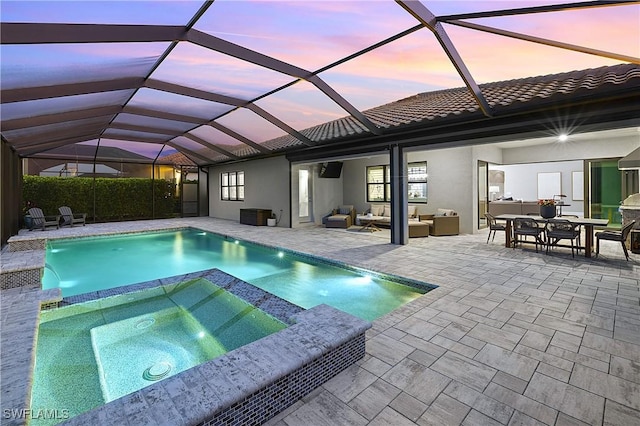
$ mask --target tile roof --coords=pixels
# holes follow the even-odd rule
[[[633,64],[622,64],[614,66],[606,67],[482,84],[478,85],[496,115],[504,114],[525,109],[532,109],[567,101],[575,101],[582,98],[605,97],[615,92],[632,90],[640,94],[640,66]],[[485,118],[474,98],[466,87],[461,87],[430,92],[422,93],[364,111],[365,115],[378,126],[390,133],[405,126],[439,124],[446,120],[467,120],[474,117]],[[348,116],[301,131],[315,142],[324,142],[369,133],[367,129],[352,117]],[[291,137],[287,136],[264,143],[272,149],[290,147],[294,145]]]
[[[159,160],[163,163],[168,163],[173,165],[184,166],[188,166],[197,167],[197,164],[195,163],[181,152],[175,152],[175,153],[160,157]]]

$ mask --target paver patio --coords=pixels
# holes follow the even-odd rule
[[[260,243],[282,247],[435,284],[438,288],[377,320],[367,334],[367,357],[271,420],[269,426],[318,425],[535,425],[539,424],[562,425],[640,425],[640,256],[632,254],[626,262],[619,245],[603,243],[600,258],[571,257],[570,249],[557,249],[547,256],[528,248],[506,249],[502,241],[486,244],[486,230],[474,235],[416,238],[405,246],[390,245],[381,233],[365,234],[313,226],[299,229],[256,227],[210,218],[196,218],[89,225],[85,227],[20,234],[56,236],[191,226]],[[3,252],[3,267],[13,262],[24,262],[24,257]],[[8,316],[3,312],[3,335]]]

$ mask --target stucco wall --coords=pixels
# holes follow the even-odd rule
[[[428,185],[428,202],[424,204],[418,204],[418,212],[423,214],[434,213],[439,208],[455,209],[460,216],[460,233],[472,233],[475,227],[474,207],[476,198],[474,187],[476,169],[472,147],[464,147],[425,151],[407,152],[407,162],[427,161]],[[366,200],[366,166],[389,165],[389,155],[379,155],[366,158],[345,161],[343,169],[344,188],[343,197],[345,204],[354,204],[359,212],[365,211],[370,204]]]
[[[210,191],[209,208],[209,217],[239,221],[239,212],[241,208],[256,208],[271,209],[280,219],[278,226],[290,227],[290,218],[289,214],[290,208],[290,177],[289,162],[284,156],[276,157],[209,168],[209,187]],[[221,201],[220,196],[220,174],[227,171],[245,171],[245,201]]]

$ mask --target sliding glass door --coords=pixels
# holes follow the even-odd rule
[[[618,158],[610,159],[588,160],[585,169],[588,170],[588,206],[589,216],[592,218],[600,218],[609,219],[609,227],[620,227],[622,220],[620,210],[619,212],[620,203],[628,196],[638,192],[638,170],[618,170]]]

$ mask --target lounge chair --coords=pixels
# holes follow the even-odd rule
[[[31,229],[39,228],[44,231],[47,226],[55,226],[57,230],[59,227],[60,215],[52,216],[45,216],[43,212],[40,208],[34,207],[28,210],[28,214],[32,219],[32,225]]]
[[[85,213],[74,214],[70,208],[66,206],[59,207],[59,211],[62,217],[62,221],[59,226],[73,226],[77,224],[82,224],[84,227],[86,223],[86,218],[87,214]]]

